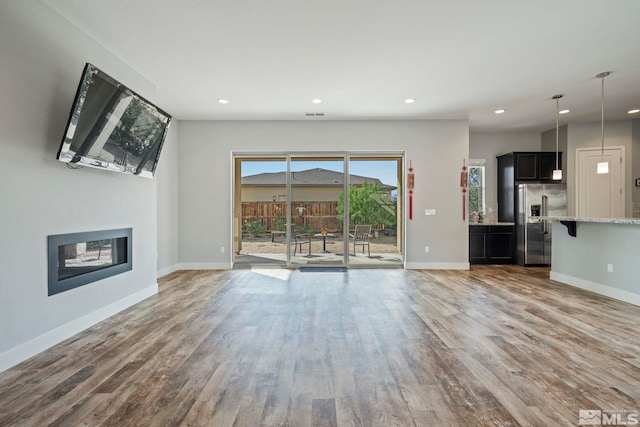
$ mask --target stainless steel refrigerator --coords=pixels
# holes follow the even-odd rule
[[[550,222],[539,218],[543,216],[567,216],[567,208],[566,184],[518,184],[517,203],[518,211],[516,217],[516,260],[519,265],[551,265],[551,243],[552,235]]]

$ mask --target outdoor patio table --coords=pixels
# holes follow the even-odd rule
[[[315,237],[322,237],[323,241],[323,248],[322,252],[325,253],[330,253],[330,252],[326,250],[326,238],[329,237],[335,237],[335,235],[330,233],[323,234],[319,233],[318,233],[313,236]]]

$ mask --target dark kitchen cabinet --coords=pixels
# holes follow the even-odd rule
[[[469,225],[469,260],[470,264],[513,264],[515,261],[514,257],[515,251],[515,237],[514,232],[516,228],[512,225]]]
[[[553,182],[553,172],[556,168],[556,157],[555,152],[539,152],[538,169],[539,181],[544,182]],[[558,167],[562,170],[562,153],[558,153]]]
[[[513,176],[515,181],[512,184],[519,182],[543,182],[552,181],[552,173],[555,168],[555,160],[556,156],[555,152],[514,152],[498,157],[498,166],[500,169],[501,159],[503,164],[506,164],[513,168]],[[562,153],[558,153],[558,166],[562,170]]]
[[[486,226],[477,226],[469,225],[469,262],[472,264],[485,264],[488,258],[488,240],[487,242],[488,235]]]
[[[515,177],[516,181],[537,181],[539,178],[539,157],[538,153],[513,153],[515,162]]]
[[[497,157],[498,167],[497,175],[498,177],[497,189],[498,215],[498,221],[503,222],[515,222],[515,192],[518,183],[557,182],[552,180],[552,174],[555,167],[556,152],[514,152]],[[562,153],[558,153],[558,166],[562,170]]]

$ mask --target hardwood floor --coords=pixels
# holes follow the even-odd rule
[[[276,270],[189,271],[175,273],[160,279],[160,293],[17,366],[0,374],[0,426],[176,426],[386,426],[577,425],[579,409],[640,411],[640,308],[549,281],[547,269],[510,266],[477,266],[470,271],[351,270],[347,273]]]

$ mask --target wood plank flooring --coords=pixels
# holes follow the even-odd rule
[[[548,269],[511,266],[475,266],[469,271],[352,270],[346,273],[273,270],[192,271],[175,273],[160,279],[160,293],[5,372],[0,373],[0,426],[485,426],[540,426],[577,425],[579,409],[640,411],[640,308],[549,281]]]

